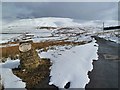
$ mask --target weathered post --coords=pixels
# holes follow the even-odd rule
[[[19,53],[20,57],[20,66],[22,70],[28,70],[26,71],[32,70],[38,67],[40,61],[40,57],[38,56],[37,52],[34,48],[33,45],[33,41],[31,40],[21,40],[19,44],[19,48],[20,54]]]

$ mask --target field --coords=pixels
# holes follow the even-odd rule
[[[94,37],[99,37],[112,42],[119,43],[118,36],[119,38],[119,29],[104,31],[100,23],[100,21],[95,21],[83,23],[74,22],[74,20],[67,18],[40,18],[36,19],[25,19],[16,21],[7,25],[3,27],[3,32],[0,34],[4,37],[0,43],[0,55],[1,55],[0,59],[1,61],[0,66],[2,66],[2,70],[4,70],[4,72],[0,72],[0,76],[1,74],[4,78],[3,83],[4,88],[14,88],[12,87],[21,88],[25,88],[42,87],[41,85],[48,87],[54,85],[53,87],[56,88],[56,87],[61,88],[65,88],[68,83],[69,85],[68,89],[69,88],[85,88],[86,84],[90,82],[90,79],[87,72],[91,72],[93,69],[93,61],[99,59],[98,52],[99,45],[98,44]],[[20,67],[21,65],[20,61],[21,61],[20,55],[22,55],[19,49],[19,45],[22,41],[26,41],[29,40],[33,41],[32,46],[33,50],[38,53],[37,54],[36,56],[40,57],[40,63],[38,67],[36,69],[32,70],[23,69],[23,71]],[[47,82],[46,84],[42,83],[43,82]],[[24,58],[25,61],[28,58]],[[25,53],[23,54],[25,54],[29,52],[29,51]],[[32,81],[34,83],[29,83]],[[6,74],[7,72],[7,76],[5,76]],[[46,80],[47,77],[47,81]]]

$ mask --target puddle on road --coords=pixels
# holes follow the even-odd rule
[[[110,60],[119,60],[119,56],[118,55],[114,55],[104,54],[104,58]]]

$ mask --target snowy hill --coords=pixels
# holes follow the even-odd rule
[[[105,21],[95,20],[93,21],[79,22],[79,20],[76,21],[76,20],[68,18],[60,18],[50,17],[46,17],[48,18],[43,18],[27,19],[23,19],[14,21],[10,23],[1,22],[3,23],[3,27],[2,25],[3,29],[2,31],[3,33],[6,32],[12,32],[16,31],[19,32],[28,31],[35,28],[36,27],[77,27],[75,26],[80,27],[85,27],[83,28],[87,27],[85,28],[89,27],[87,28],[92,27],[102,27],[103,25],[103,21],[105,25],[106,26],[111,26],[118,25],[118,21],[110,20]]]
[[[49,38],[49,39],[54,39],[56,40],[56,37],[52,37],[51,36],[53,35],[56,36],[60,36],[59,38],[57,37],[57,40],[62,38],[63,39],[67,38],[71,36],[76,36],[77,35],[76,34],[81,34],[81,32],[86,32],[88,34],[93,34],[97,32],[97,33],[102,31],[103,27],[103,21],[98,20],[92,21],[82,22],[80,23],[78,19],[76,22],[76,20],[68,18],[61,18],[49,17],[47,17],[45,18],[26,19],[23,19],[14,21],[10,23],[7,23],[3,22],[3,24],[2,33],[5,33],[0,35],[2,35],[2,40],[5,40],[6,43],[6,39],[17,38],[17,36],[18,36],[24,33],[30,33],[35,35],[35,39],[37,37],[43,37],[45,40],[48,39],[48,38],[45,38],[46,37],[50,37],[52,38]],[[106,20],[108,21],[104,21],[105,26],[119,25],[118,24],[118,22],[113,20]],[[43,40],[43,38],[38,38],[38,39],[33,40],[35,41],[39,41]],[[65,33],[63,35],[63,32],[67,32]],[[54,33],[57,32],[59,33]],[[0,41],[3,42],[5,41]],[[75,34],[75,35],[72,35],[74,34]],[[76,39],[78,39],[77,37]],[[60,29],[62,30],[59,30]]]
[[[8,24],[8,25],[2,27],[6,28],[10,27],[8,28],[12,27],[10,28],[24,27],[35,27],[39,26],[46,27],[59,27],[72,26],[76,26],[81,24],[74,22],[73,23],[73,19],[67,18],[55,18],[50,17],[46,18],[41,18],[29,19],[25,19],[17,20],[13,22]]]
[[[110,20],[104,21],[97,20],[93,21],[87,21],[82,23],[78,21],[73,20],[75,19],[65,18],[59,18],[49,17],[47,18],[43,18],[27,19],[23,19],[14,21],[10,23],[6,23],[6,25],[4,21],[3,24],[3,28],[2,32],[4,33],[9,32],[15,32],[15,31],[20,33],[21,32],[25,32],[35,29],[35,27],[77,27],[75,26],[79,27],[83,27],[87,29],[87,28],[94,27],[101,27],[103,26],[103,22],[104,22],[105,26],[111,26],[118,25],[118,21]]]

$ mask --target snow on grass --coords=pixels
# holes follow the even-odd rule
[[[9,42],[7,41],[9,40],[0,40],[0,44],[5,43]],[[0,37],[0,39],[1,39],[1,38]]]
[[[25,88],[26,86],[25,82],[22,82],[22,80],[13,74],[12,70],[13,68],[17,68],[20,63],[20,60],[19,59],[15,60],[12,60],[8,58],[6,62],[4,63],[0,63],[0,74],[3,86],[5,87],[3,88]]]
[[[8,43],[11,39],[13,40],[15,38],[19,38],[17,37],[21,34],[0,34],[0,44],[4,43]]]
[[[21,34],[0,34],[1,35],[1,39],[4,40],[8,40],[8,39],[16,37],[20,35]]]
[[[37,37],[33,39],[33,42],[39,42],[48,41],[61,40],[61,38],[59,37],[41,37],[37,38]]]
[[[47,39],[50,40],[59,40],[68,39],[69,42],[72,39],[68,37],[71,37],[79,34],[83,34],[81,33],[83,32],[87,34],[94,35],[96,33],[98,33],[102,31],[103,29],[103,22],[104,22],[106,28],[106,26],[111,26],[118,25],[118,21],[110,20],[106,20],[104,21],[98,20],[90,21],[79,22],[79,20],[75,21],[74,19],[66,18],[59,18],[51,17],[47,17],[45,18],[41,18],[27,19],[23,19],[10,22],[12,23],[3,24],[2,33],[3,33],[2,36],[2,40],[0,40],[0,44],[1,43],[7,42],[5,40],[9,41],[13,40],[20,37],[18,36],[23,33],[30,33],[34,35],[34,37],[33,41],[36,42],[46,41]],[[44,29],[45,28],[40,29],[40,27],[53,27],[56,29],[46,29],[48,28]],[[40,38],[43,37],[47,37],[51,36],[54,35],[52,38]],[[78,39],[83,39],[81,38],[74,38],[75,40]],[[60,37],[61,38],[56,38],[56,35]],[[113,38],[111,39],[114,41],[117,41],[113,39],[115,38]],[[5,34],[6,33],[8,33],[10,34]],[[67,29],[64,28],[69,28]],[[85,38],[84,36],[83,38]],[[64,29],[61,29],[62,28]],[[9,39],[11,40],[8,40]]]
[[[13,68],[17,68],[20,64],[20,60],[19,59],[13,60],[12,60],[8,58],[6,62],[4,63],[0,63],[0,66],[3,68],[8,68],[12,69]]]
[[[24,82],[22,82],[22,80],[13,74],[11,69],[7,68],[3,68],[2,71],[1,73],[0,71],[0,73],[2,77],[2,83],[5,89],[6,88],[25,88],[25,86],[26,86]]]
[[[108,30],[103,32],[102,31],[99,35],[98,33],[98,37],[103,38],[106,40],[109,40],[114,42],[118,44],[120,44],[119,39],[119,35],[120,37],[119,32],[120,30],[114,30],[116,31],[112,30]]]
[[[6,34],[2,34],[2,40],[0,43],[3,43],[4,41],[3,39],[13,39],[19,37],[19,34],[26,33],[30,33],[34,34],[35,37],[41,37],[51,36],[52,32],[52,30],[42,29],[38,29],[38,27],[60,27],[73,26],[80,25],[80,24],[73,21],[73,19],[67,18],[58,18],[49,17],[45,18],[41,18],[29,19],[24,19],[13,21],[12,22],[5,25],[4,23],[2,30],[2,33],[7,33],[7,36]],[[38,38],[34,38],[36,39]],[[37,40],[33,40],[35,41]],[[38,39],[37,41],[39,41]]]
[[[115,36],[105,35],[101,35],[98,37],[103,38],[106,40],[109,40],[114,42],[120,44],[120,39],[119,38]]]
[[[50,58],[50,60],[51,60],[53,64],[52,63],[50,75],[51,76],[49,84],[51,85],[53,84],[59,87],[60,88],[64,88],[65,85],[69,82],[71,83],[70,88],[85,88],[85,85],[89,82],[90,78],[89,80],[87,73],[88,75],[88,71],[91,71],[93,69],[93,65],[92,64],[93,60],[97,60],[98,58],[97,52],[98,48],[98,46],[95,42],[97,41],[93,40],[93,42],[87,44],[68,48],[66,47],[62,48],[64,47],[55,47],[57,48],[53,50],[49,50],[46,52],[42,52],[40,53],[40,57],[45,58]]]

